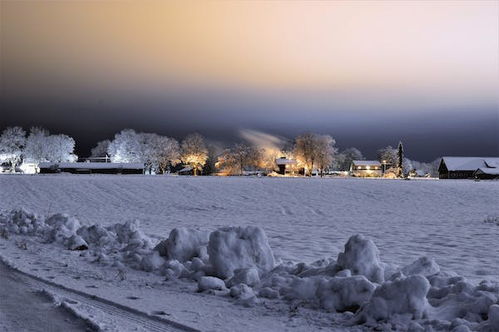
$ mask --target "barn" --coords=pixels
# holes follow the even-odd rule
[[[499,157],[443,157],[440,163],[438,171],[440,179],[458,179],[481,178],[486,179],[493,178],[497,178],[497,174],[499,167]]]
[[[76,162],[54,163],[43,162],[38,165],[41,174],[60,173],[85,174],[144,174],[144,164],[140,163],[114,163],[92,162]]]

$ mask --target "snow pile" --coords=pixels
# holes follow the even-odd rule
[[[432,316],[448,321],[462,320],[466,321],[468,325],[475,326],[488,317],[490,322],[494,322],[494,305],[499,304],[499,285],[497,282],[483,281],[478,285],[474,285],[466,281],[463,277],[455,276],[438,275],[428,278],[431,286],[427,298],[432,307]],[[492,315],[488,316],[491,311]]]
[[[402,268],[401,272],[406,275],[422,275],[427,277],[438,274],[440,272],[440,268],[434,260],[425,256],[421,257],[411,264],[403,268]]]
[[[384,281],[384,271],[380,261],[378,249],[372,241],[365,238],[361,235],[356,235],[349,238],[345,246],[344,253],[339,253],[337,261],[337,266],[339,270],[347,269],[351,271],[353,275],[363,275],[370,281],[379,283]]]
[[[371,297],[376,287],[363,276],[354,276],[350,277],[337,277],[326,280],[321,283],[317,291],[317,295],[319,299],[322,308],[332,311],[342,312],[346,311],[355,312],[360,308],[362,304],[368,301]]]
[[[77,231],[81,226],[78,220],[65,214],[56,214],[44,220],[47,226],[44,233],[45,239],[48,243],[56,242],[62,244],[67,248],[71,250],[86,250],[89,246],[81,236],[77,235]]]
[[[223,280],[215,277],[205,276],[204,276],[199,279],[198,283],[198,287],[199,291],[214,290],[226,290],[226,288],[225,284]]]
[[[207,246],[209,239],[209,232],[194,229],[182,228],[177,228],[172,230],[167,240],[162,241],[156,246],[156,250],[158,250],[161,256],[165,256],[169,259],[175,259],[181,262],[185,262],[192,259],[194,257],[203,255],[203,247]]]
[[[363,324],[369,329],[421,330],[449,330],[462,331],[475,330],[492,331],[499,329],[499,286],[497,282],[484,281],[477,285],[472,284],[456,274],[444,272],[432,258],[422,257],[404,267],[398,267],[382,262],[376,245],[370,240],[361,235],[353,235],[336,258],[324,258],[309,264],[286,262],[277,264],[263,229],[254,226],[221,228],[210,232],[186,228],[174,228],[166,239],[154,245],[152,240],[141,231],[138,223],[131,221],[106,227],[98,225],[81,225],[77,219],[61,214],[44,218],[23,210],[16,210],[0,216],[0,233],[6,237],[10,234],[36,236],[46,243],[54,243],[72,250],[87,250],[83,256],[99,264],[113,266],[121,270],[127,267],[161,275],[170,280],[181,278],[197,282],[198,291],[232,298],[235,303],[246,306],[256,305],[264,298],[290,302],[294,305],[323,310],[342,316],[349,324]]]
[[[5,235],[9,233],[7,232],[11,232],[16,234],[31,235],[43,233],[46,226],[40,218],[34,214],[27,211],[23,209],[14,210],[9,213],[5,215],[0,216],[0,226]]]
[[[18,209],[4,215],[0,216],[0,233],[7,237],[9,233],[34,236],[39,236],[47,243],[55,242],[64,245],[67,249],[76,250],[84,250],[88,248],[87,243],[79,236],[76,233],[81,226],[78,220],[67,215],[61,214],[56,214],[46,219],[41,218],[38,216],[23,209]]]
[[[388,281],[377,287],[372,296],[359,313],[358,319],[363,322],[368,322],[387,321],[395,316],[404,315],[411,319],[422,319],[429,309],[428,301],[426,296],[430,288],[430,284],[427,279],[419,275],[406,277],[402,276],[392,281]]]
[[[8,233],[40,237],[44,243],[53,243],[60,244],[71,250],[86,250],[90,248],[97,257],[96,261],[103,263],[113,263],[120,261],[127,263],[133,267],[140,268],[143,257],[152,253],[152,242],[139,228],[138,222],[127,222],[123,224],[116,224],[105,228],[98,225],[82,226],[76,218],[63,214],[55,214],[47,218],[41,217],[21,209],[0,215],[0,232],[8,237]]]
[[[253,268],[247,268],[237,269],[233,271],[234,274],[232,278],[228,280],[227,284],[228,288],[238,284],[244,284],[252,287],[257,285],[260,283],[260,279],[258,271],[255,267],[251,267]]]
[[[245,227],[232,227],[222,228],[211,233],[209,238],[208,251],[209,258],[212,265],[214,274],[225,279],[233,276],[236,269],[254,267],[261,273],[267,272],[273,268],[275,263],[273,253],[268,243],[268,240],[264,232],[261,228],[253,226]]]

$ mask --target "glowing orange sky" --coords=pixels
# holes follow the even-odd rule
[[[107,86],[126,85],[156,88],[164,84],[224,85],[255,89],[344,90],[375,88],[380,91],[410,89],[438,95],[465,94],[455,98],[478,98],[491,101],[495,98],[498,80],[498,1],[454,1],[329,1],[319,2],[240,1],[174,2],[138,1],[132,2],[110,1],[78,1],[20,2],[2,1],[2,65],[4,70],[23,85],[22,75],[40,80],[57,77],[61,81],[77,81],[83,84]]]

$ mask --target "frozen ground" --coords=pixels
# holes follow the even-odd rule
[[[310,263],[324,257],[336,258],[352,234],[363,234],[379,247],[381,262],[404,266],[423,256],[433,257],[444,271],[454,271],[475,283],[483,279],[497,280],[499,273],[499,226],[496,222],[499,215],[499,182],[447,181],[425,180],[418,181],[335,179],[308,179],[109,176],[0,176],[0,210],[8,211],[22,207],[45,217],[60,212],[74,216],[84,225],[99,224],[107,226],[139,219],[143,232],[155,242],[167,238],[172,229],[178,227],[194,227],[212,231],[223,226],[260,226],[266,233],[278,263],[288,261]],[[361,238],[353,239],[352,252],[337,258],[339,262],[325,261],[317,265],[286,265],[271,274],[271,278],[255,288],[264,299],[262,288],[265,283],[281,292],[282,299],[267,299],[246,309],[245,304],[226,297],[196,292],[197,284],[189,281],[165,280],[162,273],[148,273],[135,269],[106,267],[93,256],[61,248],[61,241],[44,245],[40,239],[11,234],[9,241],[0,239],[0,255],[16,268],[75,290],[104,297],[107,301],[201,330],[226,331],[245,330],[304,330],[329,328],[344,329],[346,320],[352,317],[347,313],[333,315],[322,309],[342,311],[350,305],[361,303],[382,279],[376,257],[363,260],[375,251],[363,249],[367,242]],[[491,283],[477,287],[443,273],[434,278],[434,265],[429,261],[423,261],[426,265],[414,265],[403,270],[406,275],[423,273],[433,286],[428,296],[432,310],[417,293],[410,295],[413,289],[426,289],[428,283],[425,278],[409,278],[394,276],[393,283],[385,283],[374,293],[372,303],[362,310],[362,319],[381,315],[376,310],[386,294],[400,294],[421,305],[408,309],[416,318],[419,308],[425,308],[425,317],[444,320],[449,323],[433,323],[432,327],[449,328],[453,317],[464,317],[476,327],[490,327],[490,322],[477,323],[487,318],[487,308],[497,301],[499,289]],[[138,324],[155,324],[143,317],[130,324],[130,318],[112,309],[95,316],[96,303],[90,303],[74,294],[66,294],[84,317],[92,316],[92,321],[106,331],[111,326],[121,326],[121,330],[134,330]],[[342,271],[332,279],[329,274],[346,267],[354,271],[359,268],[368,279],[350,277]],[[51,292],[61,295],[62,290],[56,287]],[[338,288],[352,290],[338,295]],[[120,271],[126,271],[126,281],[120,277]],[[385,278],[391,274],[389,267],[385,267]],[[394,308],[405,307],[401,301]],[[458,326],[461,322],[453,321],[452,326]],[[354,253],[358,250],[363,254],[357,257]],[[133,265],[133,259],[123,262]]]
[[[311,262],[322,257],[336,256],[350,236],[359,233],[368,236],[376,243],[384,260],[403,265],[423,255],[434,257],[442,268],[459,271],[462,275],[476,280],[499,275],[499,227],[484,222],[487,216],[499,216],[499,182],[495,181],[439,180],[426,180],[414,181],[341,179],[181,177],[108,176],[0,176],[0,211],[23,207],[40,214],[66,213],[76,217],[83,223],[108,225],[138,219],[145,233],[162,238],[167,237],[172,228],[193,226],[211,230],[222,226],[255,225],[263,227],[277,257],[287,260]]]

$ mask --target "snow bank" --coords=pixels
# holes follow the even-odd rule
[[[398,278],[393,281],[388,281],[384,283],[375,290],[372,296],[359,313],[358,319],[363,322],[374,322],[382,320],[386,321],[395,316],[400,315],[408,315],[412,319],[421,319],[429,311],[429,305],[426,296],[431,285],[425,277],[418,275]]]
[[[263,229],[256,227],[226,227],[209,232],[185,228],[173,229],[167,238],[154,245],[153,241],[141,231],[139,222],[131,221],[104,227],[97,225],[81,225],[77,219],[63,214],[56,214],[46,218],[21,209],[0,214],[0,235],[8,239],[10,235],[38,237],[42,243],[52,243],[71,250],[87,250],[81,257],[97,264],[112,266],[121,270],[131,268],[162,275],[167,279],[183,278],[197,283],[199,291],[233,298],[235,303],[247,306],[258,305],[260,298],[291,302],[295,306],[304,306],[334,313],[347,313],[348,324],[363,324],[369,329],[388,329],[422,331],[429,330],[443,330],[466,331],[471,330],[492,331],[499,330],[499,283],[488,281],[475,285],[454,273],[443,271],[432,258],[422,257],[404,267],[382,262],[376,245],[370,240],[361,235],[352,236],[336,259],[329,257],[310,263],[283,262],[277,265]]]
[[[209,236],[209,232],[194,229],[182,228],[177,228],[172,230],[167,240],[162,241],[156,246],[156,250],[158,250],[161,256],[165,256],[169,259],[175,259],[181,262],[185,262],[201,254],[200,249],[208,244]]]
[[[275,263],[273,253],[268,243],[268,240],[264,232],[261,228],[253,226],[245,227],[229,227],[220,229],[215,231],[210,234],[208,249],[209,260],[212,265],[214,274],[222,278],[228,278],[234,276],[234,270],[244,268],[256,268],[261,273],[267,272],[273,268]]]
[[[351,237],[345,245],[344,252],[338,255],[337,263],[338,269],[347,269],[351,271],[353,275],[364,275],[369,280],[373,282],[380,283],[384,281],[384,271],[379,256],[379,251],[373,242],[360,235],[356,235]]]
[[[320,301],[321,307],[328,310],[333,311],[342,312],[346,311],[355,312],[366,302],[370,299],[375,289],[375,285],[368,280],[363,276],[353,276],[351,277],[338,277],[330,279],[321,283],[317,291],[317,295]]]

